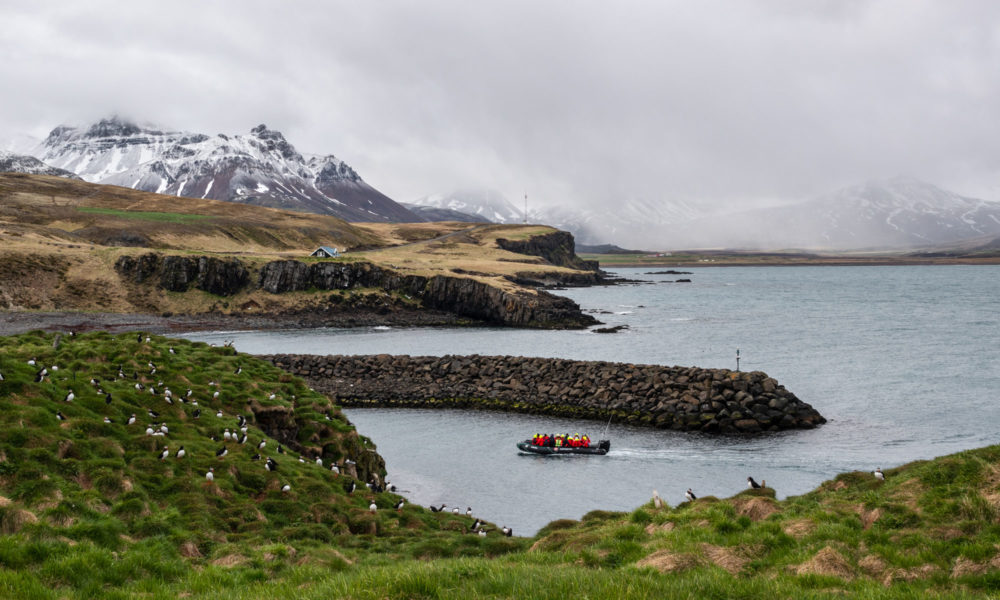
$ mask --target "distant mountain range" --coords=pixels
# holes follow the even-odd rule
[[[337,216],[349,221],[419,222],[424,220],[369,185],[349,165],[332,155],[302,155],[278,132],[259,124],[246,135],[204,134],[163,130],[112,117],[82,128],[62,126],[55,128],[42,143],[29,152],[46,164],[72,172],[89,182],[115,185],[170,195],[214,199]]]
[[[803,249],[808,250],[892,250],[926,248],[967,240],[1000,235],[1000,203],[965,197],[909,177],[870,181],[807,201],[784,206],[726,213],[712,213],[698,205],[676,202],[622,201],[605,210],[585,210],[561,207],[531,210],[528,220],[573,232],[579,243],[593,245],[612,243],[627,247],[661,250],[721,248],[755,250]],[[491,196],[489,206],[476,205],[483,194],[454,194],[431,197],[437,203],[480,214],[494,214],[493,205],[511,204],[498,194]]]
[[[349,165],[332,155],[301,155],[280,133],[260,124],[245,135],[213,135],[163,130],[112,117],[85,127],[59,126],[22,156],[0,151],[0,170],[75,176],[94,183],[110,184],[171,195],[214,199],[332,215],[351,221],[415,222],[445,220],[475,222],[517,223],[525,219],[523,209],[496,191],[468,190],[424,196],[406,205],[394,201],[365,182]],[[893,250],[926,248],[1000,236],[1000,203],[961,196],[910,177],[871,181],[799,203],[776,207],[724,213],[708,204],[637,199],[618,200],[599,210],[574,207],[532,207],[526,220],[572,231],[579,243],[594,245],[612,243],[623,247],[656,250],[720,248],[754,250]],[[11,140],[6,147],[26,148],[26,139]]]

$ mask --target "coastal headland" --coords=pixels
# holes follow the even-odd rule
[[[762,371],[742,372],[718,369],[508,356],[464,356],[418,357],[399,355],[278,355],[261,357],[279,367],[302,378],[343,406],[434,407],[481,408],[625,422],[674,430],[720,433],[751,433],[815,427],[827,421],[822,415]]]

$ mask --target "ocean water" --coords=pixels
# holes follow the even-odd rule
[[[763,370],[820,411],[830,422],[816,429],[748,437],[702,435],[609,425],[612,451],[606,457],[540,457],[520,455],[513,444],[538,431],[578,431],[599,438],[607,424],[488,412],[408,409],[350,409],[345,412],[361,432],[371,437],[386,460],[390,478],[413,503],[472,507],[475,514],[526,535],[557,518],[578,518],[592,509],[630,510],[649,499],[654,488],[671,504],[680,503],[687,487],[702,495],[728,496],[745,488],[747,475],[766,482],[782,497],[803,493],[843,471],[882,468],[1000,442],[1000,310],[1000,266],[913,266],[909,267],[798,267],[696,268],[686,276],[648,275],[645,270],[623,269],[615,272],[643,283],[559,291],[608,324],[629,326],[617,334],[480,328],[472,329],[417,328],[323,329],[265,332],[198,332],[184,337],[211,342],[233,340],[240,351],[255,353],[371,354],[384,353],[422,355],[467,354],[521,355],[673,365],[735,368],[738,348],[741,370]],[[674,283],[680,276],[692,279],[692,283]]]

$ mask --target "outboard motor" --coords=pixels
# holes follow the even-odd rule
[[[610,440],[600,440],[598,444],[598,448],[601,449],[605,450],[606,452],[610,450]]]

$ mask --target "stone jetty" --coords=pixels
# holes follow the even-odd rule
[[[622,422],[674,430],[725,433],[750,433],[814,427],[827,420],[764,372],[740,372],[720,369],[506,356],[458,356],[428,357],[383,354],[379,355],[269,355],[262,357],[291,373],[307,379],[312,387],[344,406],[399,407],[450,407],[491,409]]]

